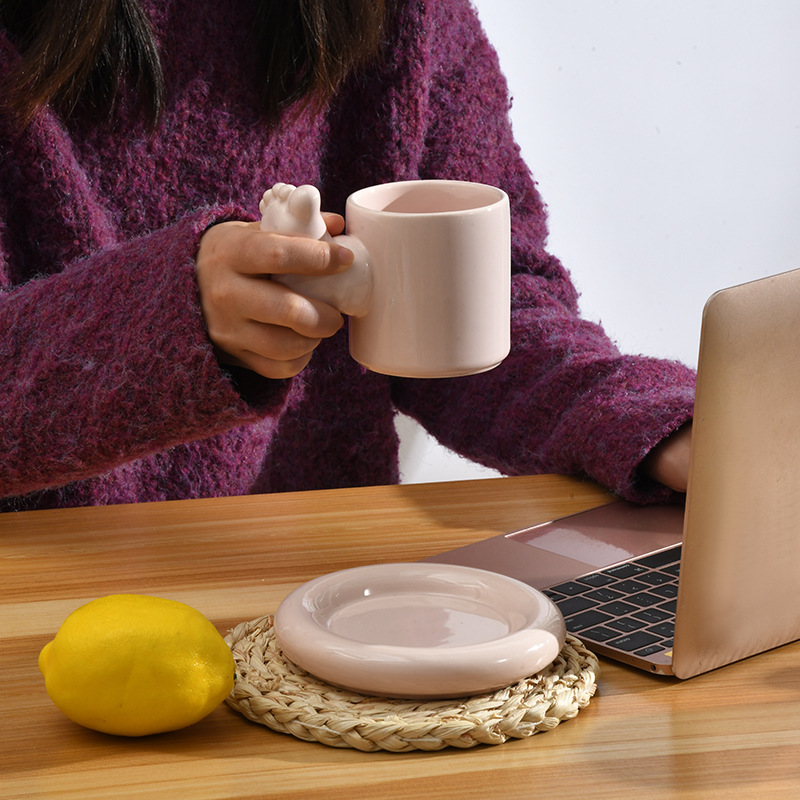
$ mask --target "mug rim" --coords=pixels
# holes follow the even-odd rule
[[[434,217],[453,215],[461,215],[485,211],[509,202],[507,193],[498,187],[485,183],[447,179],[416,179],[405,181],[396,181],[372,185],[353,192],[347,199],[347,207],[356,207],[361,211],[379,215],[406,218],[415,216]],[[409,211],[392,209],[365,202],[366,198],[384,197],[383,203],[390,204],[401,197],[397,190],[404,188],[411,190],[418,189],[424,186],[440,189],[469,189],[479,193],[486,200],[477,199],[474,203],[462,204],[453,209]]]

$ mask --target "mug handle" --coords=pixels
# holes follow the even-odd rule
[[[265,231],[288,236],[300,236],[327,241],[333,241],[346,247],[354,253],[354,261],[344,272],[327,276],[313,276],[293,274],[270,275],[272,279],[304,296],[321,300],[335,307],[342,313],[352,317],[361,317],[368,313],[372,291],[372,267],[368,252],[359,239],[350,235],[330,236],[321,213],[321,197],[317,188],[310,185],[294,186],[290,184],[278,183],[264,193],[259,205],[261,216],[260,228]]]

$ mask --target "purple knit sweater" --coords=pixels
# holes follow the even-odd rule
[[[579,318],[575,291],[562,265],[545,251],[545,211],[510,131],[507,93],[498,62],[467,0],[404,0],[383,66],[348,84],[322,115],[288,116],[273,130],[259,121],[252,76],[256,67],[246,39],[253,2],[146,1],[161,50],[168,91],[165,114],[154,136],[131,117],[107,125],[45,113],[23,134],[0,121],[0,498],[0,509],[128,502],[387,483],[398,480],[395,411],[408,413],[457,452],[509,474],[552,472],[587,475],[638,501],[665,499],[668,493],[637,478],[636,465],[653,445],[689,418],[693,400],[694,373],[677,363],[621,355],[599,327]],[[367,184],[422,177],[473,180],[501,186],[511,196],[513,227],[513,350],[503,365],[483,375],[445,380],[393,379],[366,371],[348,356],[346,331],[320,344],[308,367],[293,380],[277,381],[219,366],[204,328],[194,273],[194,256],[204,228],[225,218],[255,219],[260,194],[276,181],[320,186],[325,209],[342,211],[347,194]],[[13,47],[0,31],[0,71],[17,57]]]

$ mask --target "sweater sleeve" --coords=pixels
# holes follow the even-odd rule
[[[445,177],[489,183],[504,188],[510,196],[512,209],[512,353],[501,366],[481,375],[445,380],[396,380],[393,393],[398,408],[421,422],[440,441],[457,452],[508,474],[554,472],[589,476],[630,499],[642,502],[670,500],[671,493],[641,477],[636,469],[648,451],[692,416],[695,373],[680,363],[622,354],[599,326],[580,318],[576,292],[564,267],[545,250],[546,230],[545,209],[513,137],[508,116],[509,98],[497,58],[467,0],[444,0],[429,6],[428,41],[420,46],[427,54],[427,95],[424,110],[424,147],[419,164],[419,177]]]
[[[219,366],[204,327],[194,275],[194,257],[199,237],[208,225],[232,216],[232,209],[210,208],[191,213],[167,228],[121,244],[109,244],[55,272],[14,286],[0,228],[0,295],[0,420],[0,496],[19,494],[92,476],[134,459],[243,424],[283,405],[286,388],[284,382],[249,379],[246,387]]]

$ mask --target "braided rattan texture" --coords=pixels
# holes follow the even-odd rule
[[[272,615],[238,625],[226,638],[234,654],[238,678],[226,702],[250,720],[306,741],[315,741],[329,746],[371,751],[405,752],[412,750],[438,750],[447,747],[469,748],[479,744],[500,744],[511,738],[523,738],[555,728],[561,721],[575,717],[589,703],[595,691],[599,667],[596,657],[570,634],[558,658],[542,672],[496,692],[466,698],[430,701],[409,701],[366,696],[343,690],[321,681],[284,658],[274,637]]]

